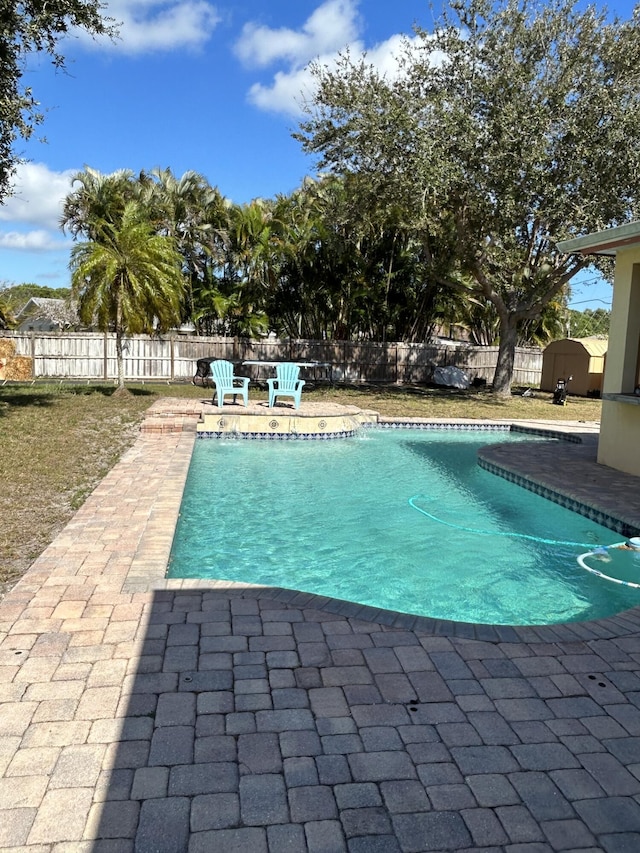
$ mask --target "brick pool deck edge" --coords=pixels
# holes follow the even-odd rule
[[[476,626],[390,613],[297,592],[221,582],[166,580],[164,576],[200,411],[183,412],[164,405],[135,443],[0,605],[0,851],[39,853],[282,853],[419,853],[423,851],[623,853],[640,850],[640,608],[597,622],[535,627]],[[580,432],[584,443],[530,444],[531,453],[491,461],[577,500],[598,501],[598,507],[633,524],[640,520],[639,481],[595,465],[595,426],[575,424],[552,427]]]

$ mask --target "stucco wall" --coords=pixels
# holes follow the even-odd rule
[[[640,244],[617,252],[616,268],[607,359],[603,387],[603,403],[598,451],[598,462],[635,475],[640,476],[640,397],[634,397],[633,392],[639,381],[638,372],[640,344]]]

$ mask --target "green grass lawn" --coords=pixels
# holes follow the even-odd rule
[[[7,385],[0,387],[0,572],[0,593],[18,579],[65,525],[97,484],[135,440],[146,409],[162,396],[211,399],[212,391],[187,384],[130,384],[127,396],[114,395],[114,385],[51,384]],[[358,388],[320,387],[303,391],[303,400],[333,402],[373,410],[385,416],[401,417],[599,421],[601,404],[599,400],[570,397],[566,407],[552,405],[551,393],[535,392],[534,398],[515,393],[505,401],[482,391],[454,391],[441,389],[388,387]],[[250,399],[266,399],[266,391],[251,388]]]

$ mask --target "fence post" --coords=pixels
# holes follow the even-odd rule
[[[108,333],[105,329],[104,337],[103,360],[103,377],[104,381],[108,381]]]
[[[170,344],[170,381],[174,381],[175,372],[174,369],[174,336],[172,335],[169,340]]]
[[[35,333],[36,332],[32,331],[30,337],[31,360],[32,364],[32,379],[36,378],[35,348]]]

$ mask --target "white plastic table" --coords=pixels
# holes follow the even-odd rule
[[[302,361],[286,362],[286,360],[271,361],[259,360],[245,360],[241,363],[244,365],[256,366],[259,368],[275,368],[278,364],[287,363],[292,363],[301,368],[312,369],[314,372],[313,381],[317,381],[317,369],[327,370],[327,377],[330,383],[333,384],[332,377],[332,363],[315,361]],[[265,377],[259,377],[259,381],[264,381]]]

